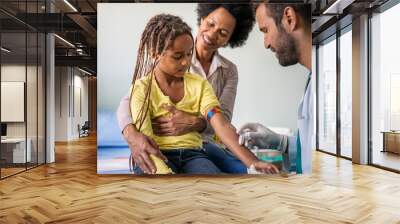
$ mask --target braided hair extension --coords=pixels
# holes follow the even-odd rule
[[[158,60],[157,56],[162,54],[172,45],[175,38],[181,35],[186,34],[190,35],[194,39],[191,32],[191,29],[180,17],[168,14],[159,14],[152,17],[147,24],[142,34],[140,41],[132,82],[132,87],[137,80],[150,74],[149,83],[146,88],[144,102],[139,112],[138,117],[136,120],[135,125],[138,131],[140,131],[146,117],[150,104],[150,97],[152,82],[154,75],[154,70],[157,66]],[[130,102],[132,99],[132,95],[133,91],[131,91]]]
[[[159,14],[152,17],[147,24],[142,34],[139,45],[135,67],[132,80],[132,89],[134,86],[136,81],[150,74],[148,85],[145,90],[143,103],[139,111],[138,116],[134,124],[138,131],[140,131],[144,122],[150,106],[150,100],[151,88],[154,75],[154,69],[156,68],[158,61],[158,55],[161,55],[172,45],[175,38],[181,35],[186,34],[190,35],[192,39],[194,39],[191,32],[191,28],[179,17],[168,14]],[[134,168],[136,165],[131,153],[129,160],[129,168],[132,172]],[[130,101],[129,105],[131,105],[133,90],[133,88],[130,95]],[[131,113],[131,107],[129,107],[130,111]]]

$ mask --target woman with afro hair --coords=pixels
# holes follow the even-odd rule
[[[237,48],[244,45],[255,23],[255,18],[251,3],[237,3],[233,4],[221,3],[198,3],[197,10],[198,31],[195,42],[191,64],[190,72],[203,76],[211,85],[220,103],[221,107],[222,113],[228,121],[231,121],[233,109],[235,101],[238,82],[238,73],[236,65],[228,59],[219,54],[218,49],[225,47]],[[203,141],[203,147],[208,157],[221,171],[227,173],[240,174],[247,173],[247,167],[228,150],[219,140],[216,136],[213,129],[204,118],[191,115],[183,111],[178,110],[174,107],[170,107],[171,116],[160,117],[152,121],[154,133],[160,136],[172,136],[183,135],[192,131],[197,131],[202,133]],[[147,170],[152,171],[155,167],[149,158],[149,154],[160,155],[159,150],[153,146],[151,142],[146,138],[141,139],[132,134],[133,128],[132,119],[129,110],[129,96],[125,96],[121,101],[117,111],[117,118],[124,137],[131,149],[140,151],[142,164],[137,164],[145,171]]]

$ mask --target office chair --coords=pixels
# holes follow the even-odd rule
[[[85,122],[80,128],[80,125],[78,124],[79,138],[82,137],[86,137],[90,134],[88,133],[90,128],[89,121],[85,121]]]

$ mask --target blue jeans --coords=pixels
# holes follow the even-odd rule
[[[225,173],[238,174],[247,174],[247,167],[229,151],[226,149],[222,148],[217,145],[216,144],[203,142],[203,146],[209,159],[223,172]]]
[[[217,166],[212,162],[210,160],[202,149],[177,149],[175,150],[163,150],[162,153],[166,156],[168,160],[167,165],[172,169],[174,173],[197,174],[217,174],[221,173]],[[139,166],[134,166],[134,173],[140,175],[144,173]]]

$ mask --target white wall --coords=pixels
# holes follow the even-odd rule
[[[39,158],[39,163],[44,163],[44,133],[45,135],[44,127],[45,124],[44,119],[44,97],[43,80],[44,76],[41,66],[36,66],[15,63],[11,64],[3,64],[1,67],[1,81],[20,82],[24,82],[26,87],[26,102],[23,102],[22,111],[19,112],[26,113],[26,120],[22,122],[7,122],[7,137],[14,138],[24,138],[26,135],[30,143],[32,161],[36,162],[36,157]],[[6,111],[8,110],[13,110],[13,108],[2,107],[1,110],[13,113],[17,111]],[[7,96],[2,95],[2,98]],[[37,157],[37,153],[40,155]]]
[[[68,91],[68,86],[70,82],[68,74],[68,67],[56,67],[55,70],[55,141],[65,141],[69,138],[67,136],[68,130],[67,122],[68,112],[68,98],[69,100]]]
[[[229,48],[220,50],[221,54],[237,64],[239,75],[238,91],[233,118],[233,122],[237,127],[246,122],[260,122],[270,126],[288,127],[293,130],[297,128],[297,107],[304,90],[307,71],[298,65],[285,68],[280,66],[273,53],[263,48],[263,38],[256,25],[245,46],[233,50]],[[196,14],[195,10],[196,4],[161,4],[139,3],[133,4],[115,4],[99,3],[98,8],[98,111],[115,111],[122,96],[127,94],[131,80],[140,36],[147,22],[151,16],[163,12],[181,16],[193,29],[195,34],[197,30],[196,23]]]
[[[78,75],[75,73],[80,71],[76,70],[75,69],[74,82],[74,87],[75,85],[74,92],[75,96],[74,97],[74,110],[72,122],[72,135],[76,137],[79,133],[78,132],[77,126],[78,124],[83,125],[85,121],[88,121],[88,77],[86,76],[82,76],[83,73],[78,73]]]
[[[28,68],[25,67],[25,65],[11,64],[7,65],[2,65],[1,68],[1,80],[4,81],[20,81],[25,82],[26,69],[31,70],[32,68],[28,66]],[[10,122],[12,123],[7,123],[7,137],[25,137],[25,129],[26,125],[25,122]],[[1,110],[5,110],[7,108],[1,108]]]
[[[79,138],[78,137],[78,124],[83,125],[88,119],[88,77],[82,75],[84,74],[75,68],[69,67],[56,67],[55,71],[56,75],[55,80],[55,131],[55,141],[67,141]],[[81,105],[82,113],[79,112],[79,107],[76,105]]]
[[[36,66],[29,66],[14,64],[7,64],[1,66],[1,81],[6,81],[14,82],[14,81],[27,83],[25,79],[26,79],[26,72],[28,75],[28,83],[31,88],[27,88],[27,106],[28,134],[27,132],[29,138],[31,133],[36,133],[36,123],[37,119],[36,110],[37,105],[36,92],[36,80],[32,80],[31,74],[36,74]],[[7,122],[7,137],[25,137],[25,130],[26,122]],[[1,110],[6,110],[9,108],[1,108]]]
[[[2,65],[1,71],[2,77],[1,76],[2,87],[6,88],[6,82],[11,82],[7,85],[13,84],[22,85],[22,89],[18,89],[19,93],[15,93],[19,95],[17,97],[14,93],[14,96],[7,96],[6,89],[3,89],[2,90],[2,94],[1,99],[8,99],[12,98],[14,100],[18,100],[15,105],[10,105],[3,102],[1,104],[1,115],[8,115],[5,117],[13,117],[13,122],[6,122],[7,118],[2,117],[1,120],[8,123],[10,127],[8,129],[12,129],[14,125],[17,125],[25,122],[25,116],[24,118],[25,110],[25,102],[24,104],[25,99],[25,95],[26,73],[26,69],[31,72],[33,69],[32,65],[27,67],[21,65],[15,64],[9,64],[7,65]],[[25,136],[25,130],[20,131],[21,136]],[[13,104],[12,100],[7,103]],[[17,91],[15,89],[11,91]],[[11,111],[13,110],[19,110],[17,111]]]

